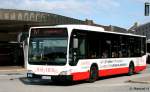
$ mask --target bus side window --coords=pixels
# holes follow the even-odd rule
[[[100,55],[100,49],[99,46],[100,48],[99,44],[100,45],[98,41],[100,41],[95,37],[96,38],[93,37],[89,37],[92,39],[88,39],[88,58],[95,59],[100,57],[99,53]]]
[[[86,46],[85,43],[86,45],[85,39],[79,39],[79,58],[85,58],[85,50],[86,52],[85,48],[86,50]]]
[[[104,41],[102,43],[102,51],[103,49],[102,54],[102,58],[110,58],[112,53],[111,52],[111,40],[103,39]]]
[[[108,56],[108,51],[106,50],[104,50],[102,54],[102,58],[107,58]]]

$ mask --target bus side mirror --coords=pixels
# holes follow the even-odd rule
[[[79,39],[75,38],[73,40],[73,48],[76,49],[78,48],[78,40]]]

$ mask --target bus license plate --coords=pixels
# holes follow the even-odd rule
[[[51,80],[51,76],[42,76],[42,79],[47,79]]]

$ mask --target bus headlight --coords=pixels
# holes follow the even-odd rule
[[[27,73],[35,73],[31,70],[28,70]]]
[[[67,71],[63,71],[58,74],[60,75],[67,75],[69,73]]]
[[[71,73],[71,69],[67,71],[63,71],[58,74],[60,75],[69,75]]]
[[[33,74],[32,73],[28,73],[27,76],[28,78],[32,78],[33,76]]]
[[[33,71],[32,70],[28,70],[27,72],[27,76],[28,78],[32,78],[33,76]]]

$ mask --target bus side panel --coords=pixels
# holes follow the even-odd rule
[[[128,73],[128,69],[129,71],[128,67],[130,59],[126,58],[111,58],[109,59],[101,59],[99,65],[99,76],[106,76],[119,74],[123,74]]]
[[[146,69],[146,60],[147,56],[145,55],[140,58],[136,60],[138,61],[136,62],[139,62],[137,66],[135,66],[135,72],[137,73],[145,69]]]
[[[139,60],[140,64],[136,63],[139,61],[137,61],[138,59],[136,58],[114,58],[112,59],[91,59],[79,60],[78,65],[77,63],[77,67],[76,65],[74,69],[73,67],[73,72],[71,73],[73,80],[73,81],[84,80],[89,79],[90,74],[89,70],[90,72],[90,68],[93,63],[99,64],[97,65],[99,66],[98,69],[99,69],[98,72],[99,77],[104,76],[108,76],[112,75],[123,74],[128,73],[129,69],[129,65],[130,61],[136,61],[134,62],[135,68],[135,72],[139,72],[145,69],[146,68],[145,59],[141,59],[143,58],[139,59]]]
[[[89,60],[85,59],[86,60],[79,60],[77,65],[73,67],[72,65],[72,71],[71,76],[72,74],[72,80],[74,81],[85,80],[89,79],[90,74],[89,69],[90,71],[91,62]]]
[[[107,76],[111,75],[120,74],[128,73],[128,67],[124,67],[120,68],[115,68],[109,69],[99,70],[99,76]]]

